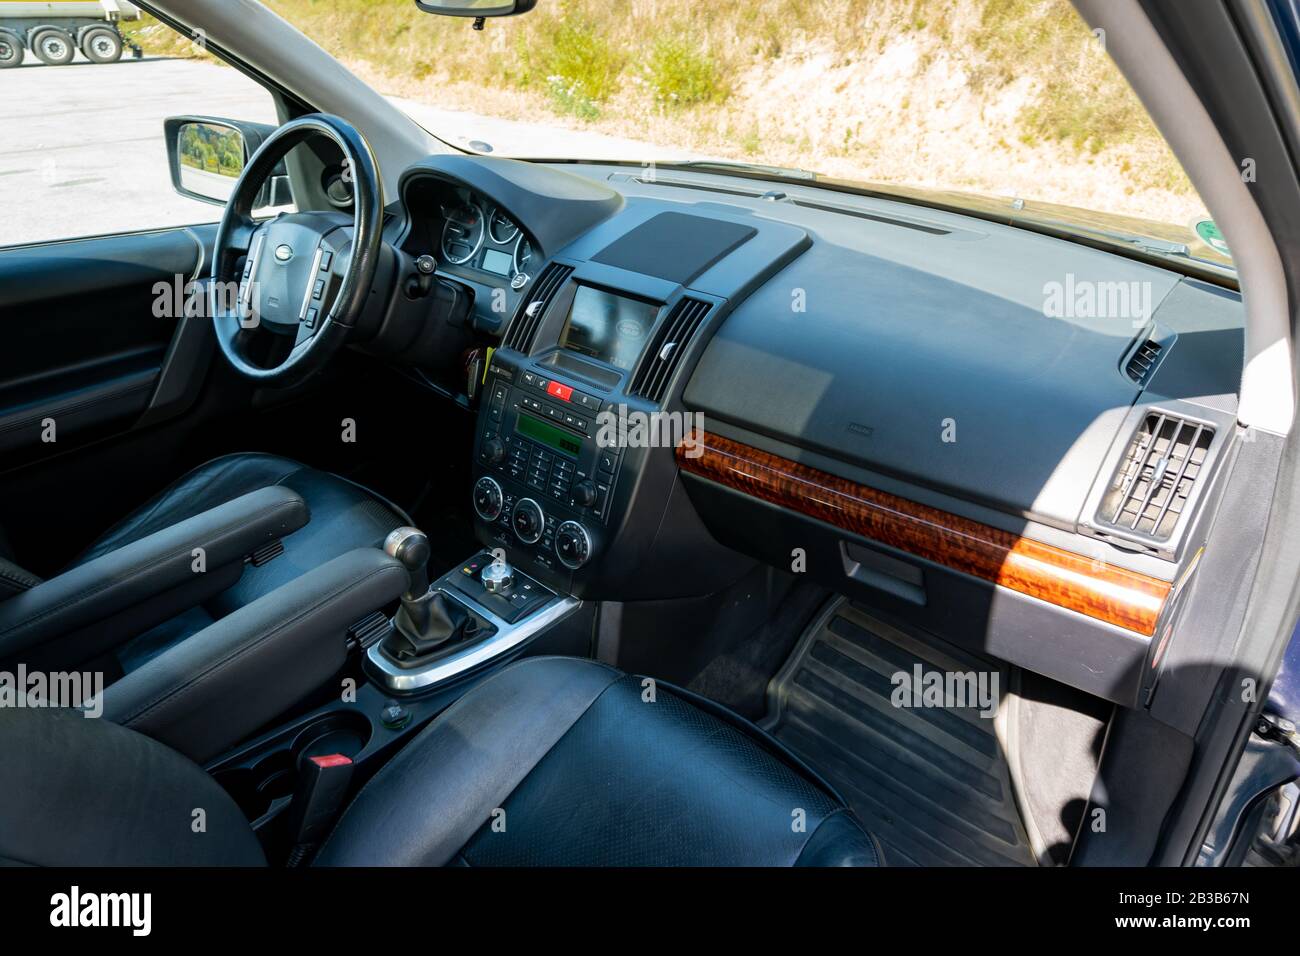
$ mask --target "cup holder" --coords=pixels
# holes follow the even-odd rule
[[[296,765],[292,752],[288,750],[277,750],[263,758],[251,767],[243,767],[219,771],[214,778],[230,793],[250,821],[256,820],[269,811],[275,800],[292,796],[295,784]]]
[[[251,765],[218,770],[213,777],[235,800],[249,821],[257,821],[271,811],[279,800],[281,808],[292,796],[297,782],[297,771],[300,761],[316,756],[339,754],[355,759],[364,749],[373,733],[369,718],[356,711],[341,711],[319,717],[285,738],[290,743],[255,758]]]
[[[341,711],[319,718],[306,726],[296,735],[292,747],[295,767],[301,760],[316,756],[340,754],[354,759],[365,748],[372,734],[372,727],[368,718],[356,711]]]

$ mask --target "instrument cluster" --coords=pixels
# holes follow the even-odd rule
[[[532,245],[523,231],[504,209],[473,194],[466,196],[459,195],[440,206],[443,221],[438,252],[444,264],[480,271],[509,280],[513,288],[520,288],[527,282],[528,270],[533,254]]]

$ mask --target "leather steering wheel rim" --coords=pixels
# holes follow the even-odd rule
[[[242,172],[227,203],[215,240],[212,274],[215,292],[210,300],[215,335],[222,355],[238,373],[263,385],[282,387],[297,383],[320,369],[348,338],[370,296],[381,252],[383,213],[379,173],[373,153],[362,135],[346,120],[330,114],[316,113],[302,116],[281,125],[254,154]],[[252,218],[253,205],[264,182],[291,149],[314,136],[323,136],[334,142],[344,156],[345,170],[350,171],[353,196],[353,230],[351,255],[338,290],[329,309],[310,337],[298,344],[280,364],[267,369],[251,362],[243,353],[243,346],[254,327],[241,320],[241,312],[217,307],[215,289],[218,283],[240,283],[242,302],[243,288],[236,266],[241,256],[249,256],[256,234],[267,225]]]

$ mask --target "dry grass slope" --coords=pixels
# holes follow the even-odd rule
[[[1067,0],[711,0],[546,0],[530,15],[491,22],[483,33],[471,31],[467,22],[421,14],[409,0],[264,0],[381,91],[450,107],[589,128],[723,156],[812,169],[834,176],[1035,198],[1185,225],[1203,207],[1132,91]]]

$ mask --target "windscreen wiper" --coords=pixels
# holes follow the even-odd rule
[[[1207,259],[1193,254],[1188,244],[1136,234],[1084,225],[1077,223],[1035,217],[1035,221],[1071,232],[1093,235],[1111,241],[1133,246],[1140,251],[1153,255],[1184,259],[1235,272],[1235,267],[1216,260]]]
[[[737,171],[755,175],[814,181],[819,177],[817,173],[797,168],[791,168],[724,160],[685,160],[658,163],[655,165],[682,168],[718,169],[724,171]]]

